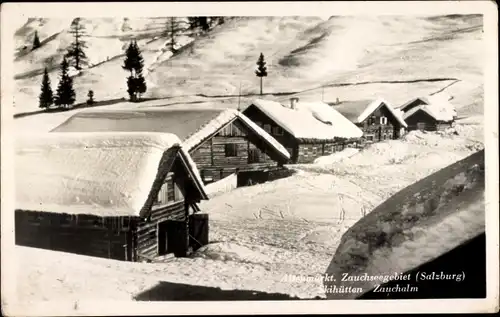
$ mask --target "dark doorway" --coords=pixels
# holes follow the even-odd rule
[[[158,236],[157,234],[158,240],[158,255],[164,255],[168,253],[168,225],[168,221],[163,221],[158,224]]]

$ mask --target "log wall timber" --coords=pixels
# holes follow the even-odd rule
[[[363,136],[365,140],[370,141],[376,142],[381,141],[388,139],[396,139],[400,137],[400,131],[401,125],[395,116],[392,114],[384,103],[383,103],[374,111],[362,122],[356,125],[363,131]],[[385,123],[381,121],[384,121],[385,119],[382,118],[386,118]]]
[[[66,214],[62,214],[32,211],[16,210],[15,215],[15,236],[16,244],[26,246],[53,250],[106,258],[121,260],[130,260],[130,254],[127,247],[130,236],[129,226],[133,223],[134,218],[124,217],[108,217],[104,218],[96,216],[83,215],[73,216]]]
[[[217,181],[239,171],[262,171],[279,165],[277,161],[272,158],[268,148],[261,139],[239,121],[239,119],[236,119],[190,152],[191,156],[197,165],[205,184]]]

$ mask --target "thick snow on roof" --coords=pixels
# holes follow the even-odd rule
[[[233,120],[239,118],[250,128],[261,137],[278,153],[288,160],[290,155],[283,146],[270,135],[237,110],[233,109],[215,109],[193,108],[174,109],[162,108],[140,108],[142,109],[121,110],[123,109],[83,111],[75,115],[53,130],[53,132],[83,132],[106,131],[139,131],[172,133],[178,136],[183,143],[183,147],[189,151],[199,145],[214,133]]]
[[[423,103],[418,106],[411,109],[404,114],[404,119],[406,119],[412,115],[420,110],[425,112],[435,119],[439,121],[453,121],[457,114],[455,108],[449,101],[449,97],[441,94],[427,96],[415,98],[409,101],[399,108],[403,109],[410,104],[418,100],[419,100]]]
[[[40,136],[26,136],[17,140],[16,145],[15,173],[16,189],[16,209],[73,214],[86,214],[102,216],[139,216],[145,204],[158,171],[159,164],[165,151],[181,143],[178,137],[172,134],[158,133],[144,133],[131,132],[127,133],[50,133]],[[192,173],[205,196],[204,189],[196,167],[187,154],[180,149],[187,161]]]
[[[334,108],[350,120],[355,123],[360,123],[362,122],[379,107],[382,103],[386,105],[388,110],[390,111],[402,126],[407,127],[406,123],[401,115],[401,113],[394,108],[385,100],[381,98],[374,100],[365,100],[345,101],[337,105],[334,105]]]
[[[362,136],[362,131],[350,121],[337,111],[328,105],[322,102],[297,102],[294,110],[289,107],[275,101],[258,99],[253,101],[251,105],[254,105],[268,116],[285,130],[298,139],[332,140],[335,138],[357,138]]]

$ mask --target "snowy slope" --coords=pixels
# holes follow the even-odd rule
[[[17,254],[21,268],[18,272],[19,294],[24,301],[39,300],[128,299],[155,286],[160,281],[235,289],[283,293],[304,298],[324,297],[321,281],[299,282],[282,281],[287,273],[313,277],[324,273],[329,264],[343,233],[365,214],[399,190],[428,175],[479,150],[483,145],[469,139],[474,129],[482,130],[480,126],[472,125],[459,127],[459,135],[411,132],[404,140],[393,140],[380,143],[344,159],[326,164],[295,166],[300,171],[296,175],[276,181],[222,193],[201,205],[203,212],[208,212],[210,219],[210,244],[196,252],[193,258],[166,260],[162,263],[129,263],[19,247]]]
[[[185,96],[185,101],[190,101],[195,95],[220,96],[237,95],[240,83],[242,94],[258,94],[258,80],[253,73],[258,55],[262,51],[266,57],[269,74],[264,80],[264,92],[276,94],[292,92],[304,99],[334,101],[338,96],[341,100],[356,99],[370,99],[381,95],[393,104],[401,104],[417,95],[426,95],[447,87],[452,95],[466,92],[482,84],[482,20],[480,16],[451,17],[414,17],[392,16],[380,17],[346,16],[327,19],[316,17],[241,17],[232,19],[191,43],[191,38],[179,38],[179,43],[186,45],[174,56],[164,49],[165,39],[162,34],[167,18],[142,18],[84,19],[89,35],[89,56],[97,66],[85,70],[74,79],[77,90],[77,102],[84,102],[88,89],[94,89],[97,101],[126,97],[125,84],[126,73],[121,69],[123,49],[130,39],[137,39],[144,54],[148,87],[147,97]],[[17,49],[31,45],[34,29],[38,30],[43,44],[39,49],[15,58],[17,92],[15,98],[16,112],[37,111],[35,98],[38,94],[43,65],[56,67],[68,42],[69,20],[33,19],[16,32]],[[53,71],[50,76],[54,87],[57,82],[57,73]],[[364,82],[360,85],[335,86],[335,85]],[[456,84],[449,86],[455,78],[459,80]],[[236,108],[235,99],[230,106]],[[444,81],[428,81],[441,78]]]

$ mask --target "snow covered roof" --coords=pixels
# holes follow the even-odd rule
[[[401,113],[394,108],[385,100],[380,98],[373,100],[366,100],[344,101],[339,104],[332,104],[333,107],[343,115],[353,122],[356,123],[360,123],[364,121],[371,114],[377,109],[379,108],[381,104],[385,104],[387,108],[394,116],[402,126],[407,127],[407,125],[403,118],[402,119]]]
[[[49,133],[39,136],[25,136],[16,140],[15,176],[16,188],[16,209],[71,214],[86,214],[102,216],[140,216],[147,212],[146,204],[159,171],[160,162],[165,162],[165,154],[177,157],[179,153],[203,200],[207,198],[203,184],[195,165],[188,154],[180,146],[181,142],[178,137],[172,134],[157,133],[126,132],[122,133],[104,132],[102,133]]]
[[[426,113],[438,121],[453,121],[457,114],[455,108],[449,101],[449,99],[442,95],[430,95],[432,96],[418,97],[413,99],[409,101],[399,108],[404,112],[403,118],[406,119],[420,110],[424,111]],[[420,101],[422,103],[417,106],[412,108],[404,113],[405,108],[416,101]]]
[[[336,138],[358,138],[362,136],[363,132],[350,121],[337,111],[328,105],[322,102],[297,102],[295,108],[293,109],[278,102],[269,100],[257,99],[252,102],[249,106],[253,105],[259,109],[284,129],[297,139],[306,140],[332,140]]]
[[[142,131],[172,133],[178,136],[183,143],[183,147],[189,151],[195,148],[216,132],[229,123],[238,118],[250,129],[263,139],[272,150],[285,160],[289,159],[290,155],[284,147],[270,135],[240,112],[234,109],[216,109],[194,108],[171,109],[154,107],[156,108],[98,110],[84,111],[77,113],[52,131],[57,132],[82,132],[105,131]]]

